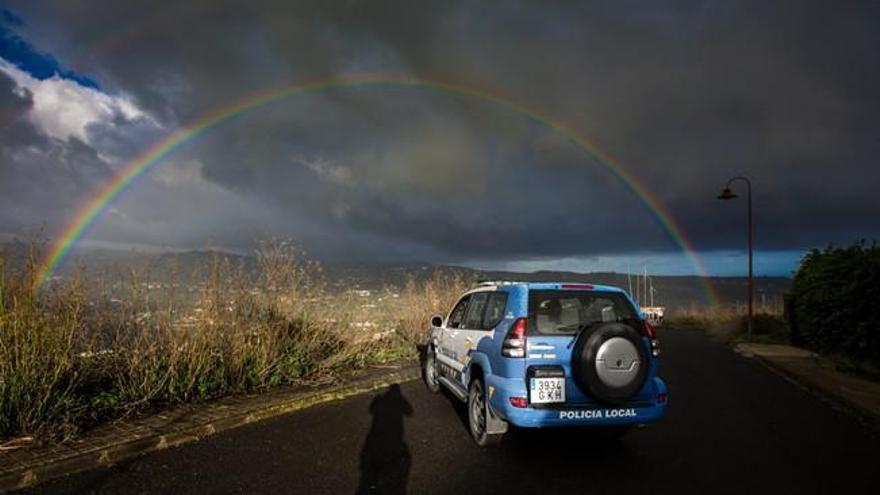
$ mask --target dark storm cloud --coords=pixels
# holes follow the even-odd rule
[[[95,79],[108,93],[128,96],[171,132],[177,126],[253,92],[293,82],[360,71],[396,71],[498,89],[577,129],[617,159],[665,205],[700,250],[739,248],[742,205],[713,199],[728,177],[744,172],[755,180],[758,243],[765,249],[787,249],[880,236],[874,212],[878,210],[880,116],[880,8],[877,3],[785,2],[261,2],[205,1],[157,6],[155,2],[61,2],[16,4],[13,11],[22,21],[16,32],[72,70]],[[118,203],[118,215],[109,215],[95,235],[121,241],[191,245],[206,236],[219,243],[245,247],[259,230],[302,238],[313,252],[367,257],[402,249],[414,257],[456,258],[556,256],[676,249],[646,207],[599,162],[538,123],[481,101],[417,89],[341,89],[279,102],[224,124],[177,152],[168,169],[196,171],[178,184],[172,176],[151,178]],[[159,136],[147,127],[106,125],[85,145],[126,158]],[[5,163],[1,174],[19,192],[35,186],[26,173]],[[29,218],[58,213],[22,198]],[[4,156],[24,148],[19,141],[3,139]]]
[[[26,92],[14,92],[16,86],[13,80],[4,74],[0,73],[0,115],[2,118],[0,125],[4,126],[4,133],[6,137],[7,144],[13,144],[15,140],[9,138],[8,132],[16,130],[15,124],[32,105],[31,95]]]
[[[5,232],[34,233],[43,226],[58,227],[58,220],[70,213],[69,209],[77,204],[77,199],[89,194],[98,182],[110,175],[112,171],[94,149],[81,141],[74,139],[64,143],[47,138],[23,118],[32,103],[28,94],[16,95],[11,91],[16,85],[4,74],[0,72],[0,111],[2,115],[0,122],[0,213]]]

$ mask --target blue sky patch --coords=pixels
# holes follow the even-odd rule
[[[56,58],[50,54],[38,51],[31,44],[16,33],[14,28],[23,24],[21,19],[14,13],[5,8],[0,15],[0,57],[36,78],[42,80],[50,78],[56,75],[76,82],[82,86],[96,89],[100,89],[99,83],[87,76],[65,69]]]

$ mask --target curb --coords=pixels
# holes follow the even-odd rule
[[[213,435],[217,433],[318,405],[373,391],[393,384],[407,382],[420,377],[420,366],[412,365],[376,376],[371,376],[326,389],[306,392],[299,396],[257,408],[247,412],[214,419],[167,432],[153,432],[113,444],[95,448],[85,448],[78,452],[70,448],[70,455],[35,466],[23,466],[19,469],[0,474],[0,493],[26,488],[51,479],[69,475],[99,467],[107,467],[147,453],[181,445]]]
[[[820,386],[802,375],[787,369],[784,365],[756,353],[746,352],[740,352],[742,356],[754,359],[775,374],[805,391],[813,395],[833,408],[843,412],[849,413],[862,423],[877,430],[880,430],[880,416],[861,404],[846,397],[826,387]]]

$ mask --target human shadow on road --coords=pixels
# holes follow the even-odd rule
[[[369,410],[373,417],[371,427],[366,437],[360,456],[361,478],[356,494],[405,494],[411,463],[411,456],[404,438],[403,417],[413,415],[412,406],[402,394],[399,385],[393,384],[386,391],[372,400]]]

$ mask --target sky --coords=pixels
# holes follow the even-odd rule
[[[483,98],[423,87],[355,86],[291,96],[238,115],[184,143],[111,202],[81,239],[78,245],[152,249],[218,248],[247,252],[262,238],[293,238],[313,256],[328,261],[453,263],[486,268],[639,271],[645,265],[654,274],[688,274],[698,272],[650,205],[612,170],[616,167],[633,177],[681,230],[710,274],[745,274],[746,209],[744,185],[735,182],[736,202],[715,199],[730,177],[744,174],[753,180],[757,274],[790,276],[805,249],[880,238],[880,165],[880,2],[654,1],[297,1],[0,1],[0,238],[58,237],[79,210],[139,154],[199,118],[254,94],[307,81],[366,73],[390,73],[450,83],[515,100],[545,116],[539,120]],[[571,129],[606,156],[588,152],[557,129]]]

